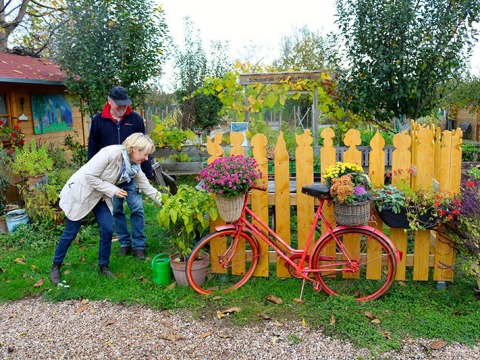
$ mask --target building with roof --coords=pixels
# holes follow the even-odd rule
[[[65,137],[69,135],[82,144],[86,144],[88,137],[88,127],[87,123],[73,99],[67,92],[64,82],[67,76],[52,60],[16,55],[5,53],[0,53],[0,119],[4,122],[4,126],[11,126],[18,125],[25,136],[26,141],[34,140],[40,142],[48,141],[63,144]]]

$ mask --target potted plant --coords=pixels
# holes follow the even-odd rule
[[[374,190],[373,203],[382,221],[389,227],[416,230],[432,229],[436,227],[447,220],[442,214],[447,211],[449,212],[454,211],[456,200],[447,193],[441,193],[433,190],[420,188],[414,191],[409,187],[403,184],[396,186],[390,184]]]
[[[11,168],[13,173],[28,178],[31,186],[40,178],[44,176],[46,172],[52,170],[54,164],[53,160],[49,155],[50,142],[46,142],[41,145],[37,145],[35,141],[31,139],[30,143],[25,144],[22,148],[16,148],[10,163]]]
[[[165,194],[162,195],[162,207],[157,215],[157,219],[160,225],[169,230],[170,244],[172,248],[172,254],[170,258],[170,263],[172,267],[176,281],[180,284],[187,284],[185,274],[185,262],[195,244],[209,227],[210,223],[210,219],[216,220],[218,216],[218,212],[213,199],[209,194],[204,191],[196,190],[193,186],[182,184],[175,195]],[[209,262],[208,254],[204,254],[201,260]]]
[[[226,222],[231,222],[236,220],[240,217],[243,206],[245,195],[256,181],[262,178],[262,173],[257,167],[257,163],[255,159],[251,157],[246,158],[242,155],[235,155],[231,156],[218,158],[208,165],[199,174],[198,179],[201,183],[201,187],[209,192],[217,195],[215,197],[220,215]]]
[[[364,174],[361,166],[351,163],[337,162],[336,164],[329,167],[325,170],[324,179],[330,187],[330,194],[332,195],[334,204],[334,215],[338,225],[353,226],[365,224],[370,217],[370,205],[369,201],[370,195],[369,191],[370,183],[368,176]]]

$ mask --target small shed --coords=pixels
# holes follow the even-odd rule
[[[26,141],[34,140],[40,142],[49,141],[62,145],[66,136],[70,135],[81,144],[86,145],[88,137],[88,125],[80,111],[78,106],[74,105],[74,100],[67,92],[64,83],[67,75],[52,60],[9,54],[0,52],[0,119],[4,122],[4,126],[11,126],[18,125],[25,136]]]

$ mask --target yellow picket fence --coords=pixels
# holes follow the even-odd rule
[[[462,130],[442,131],[435,126],[423,127],[412,121],[410,134],[405,131],[394,136],[393,143],[394,147],[390,172],[400,175],[394,177],[394,183],[405,182],[415,190],[419,187],[436,189],[454,194],[459,192],[461,175],[461,152]],[[274,192],[253,191],[251,197],[251,209],[264,221],[268,223],[269,205],[275,205],[275,231],[289,244],[291,237],[291,217],[290,206],[297,205],[297,233],[299,249],[305,245],[312,224],[315,204],[313,198],[301,193],[302,185],[314,183],[314,156],[313,139],[308,129],[302,135],[296,135],[297,148],[295,152],[296,164],[296,193],[290,192],[289,158],[282,132],[280,134],[274,148]],[[421,230],[409,235],[414,238],[413,245],[407,247],[408,239],[405,230],[390,228],[390,238],[395,245],[404,255],[396,274],[396,280],[406,280],[406,267],[413,267],[413,280],[422,281],[429,280],[429,269],[433,267],[433,281],[453,281],[454,252],[448,240],[435,231]],[[364,169],[369,175],[375,187],[383,186],[386,172],[384,140],[378,132],[371,140],[368,156],[368,167]],[[336,149],[333,145],[334,131],[330,128],[325,128],[320,135],[323,139],[323,145],[319,151],[322,178],[326,168],[338,161]],[[274,251],[269,251],[268,246],[261,242],[261,257],[255,276],[268,276],[269,263],[277,262],[276,274],[280,277],[288,277],[289,273]],[[362,153],[356,148],[361,144],[360,133],[357,129],[350,129],[343,140],[347,149],[343,154],[343,161],[362,165]],[[264,184],[268,182],[268,160],[266,156],[267,138],[262,134],[256,134],[251,140],[252,155],[256,159],[263,174]],[[222,135],[217,133],[214,139],[207,138],[208,163],[225,154],[221,145]],[[245,155],[245,149],[242,145],[244,138],[243,133],[230,133],[231,155]],[[382,230],[383,223],[373,210],[377,222],[370,223]],[[325,207],[327,219],[333,220],[333,208]],[[211,228],[221,224],[221,219],[211,223]]]

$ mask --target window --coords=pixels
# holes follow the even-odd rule
[[[0,122],[3,122],[3,126],[5,127],[8,126],[9,115],[7,111],[6,101],[6,97],[4,94],[0,94]]]

